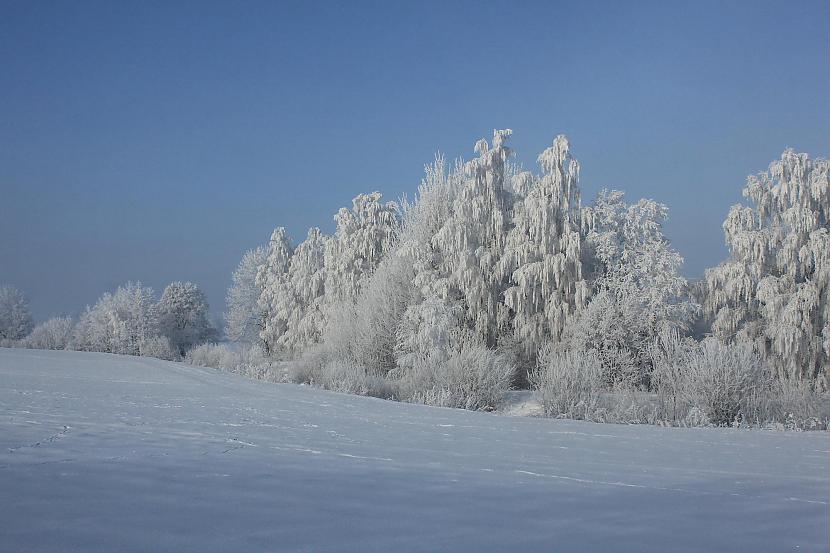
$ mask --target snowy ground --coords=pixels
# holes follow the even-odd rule
[[[421,551],[520,552],[535,551],[828,551],[830,547],[830,432],[798,433],[621,426],[513,417],[425,407],[330,393],[292,385],[272,385],[175,363],[98,354],[0,349],[0,551],[224,551]]]

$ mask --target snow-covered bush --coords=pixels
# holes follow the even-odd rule
[[[266,355],[264,351],[258,344],[242,345],[231,348],[224,344],[212,344],[208,343],[197,346],[188,351],[183,362],[193,365],[218,369],[227,372],[235,373],[248,378],[270,382],[282,382],[286,380],[280,363]]]
[[[62,350],[66,349],[71,339],[73,328],[73,323],[71,317],[53,317],[44,322],[37,325],[28,336],[21,341],[21,346],[33,349]]]
[[[165,336],[152,336],[143,340],[140,344],[139,349],[140,356],[152,357],[164,360],[177,360],[181,358],[179,350],[172,345],[169,338]]]
[[[546,416],[591,420],[595,418],[599,409],[606,380],[601,361],[595,352],[587,351],[560,351],[549,345],[545,345],[539,353],[536,367],[529,373],[529,379],[538,396]]]
[[[452,340],[453,344],[445,356],[437,357],[428,356],[417,360],[412,366],[404,368],[398,373],[401,398],[409,401],[431,405],[480,410],[492,410],[498,407],[511,382],[515,368],[508,361],[506,357],[485,346],[478,335],[463,333]]]
[[[390,399],[395,398],[397,394],[394,384],[381,376],[368,373],[365,368],[347,356],[339,355],[323,345],[318,345],[307,349],[301,357],[287,362],[287,377],[289,381],[300,384],[307,384],[320,387],[334,391]]]
[[[20,291],[11,286],[0,286],[0,339],[11,345],[12,341],[22,339],[30,333],[33,327],[33,321],[26,298]]]
[[[239,352],[232,350],[223,344],[206,343],[194,347],[186,352],[184,359],[187,364],[232,371],[241,363],[242,359]]]
[[[749,416],[748,403],[752,397],[764,391],[768,385],[770,374],[759,355],[754,351],[751,345],[742,343],[725,344],[715,339],[706,339],[688,355],[683,378],[686,385],[687,398],[691,405],[704,413],[712,425],[727,425]]]
[[[775,425],[791,430],[816,430],[827,429],[830,422],[830,403],[827,398],[817,391],[815,382],[804,379],[792,379],[775,377],[766,389],[762,389],[750,402],[748,410],[750,421],[760,425]]]
[[[683,338],[677,330],[667,328],[658,334],[649,350],[649,354],[653,368],[651,379],[651,388],[656,391],[657,401],[657,409],[656,418],[661,421],[672,422],[682,420],[687,416],[690,407],[686,380],[687,372],[686,368],[690,363],[689,358],[697,345],[694,341]]]
[[[653,384],[657,392],[660,409],[658,416],[661,420],[669,420],[691,425],[710,424],[719,426],[740,423],[754,424],[768,422],[762,419],[771,414],[766,404],[776,399],[772,373],[750,343],[743,342],[733,343],[724,343],[714,338],[708,338],[700,343],[682,339],[677,332],[663,332],[656,342],[652,353],[655,366]]]
[[[227,311],[225,315],[226,327],[226,334],[231,341],[253,344],[259,341],[259,334],[263,327],[263,315],[258,304],[261,290],[255,281],[259,267],[266,263],[266,250],[262,246],[246,251],[232,276],[232,284],[229,288],[226,295],[226,303]]]
[[[168,338],[174,350],[183,355],[195,345],[214,340],[218,337],[216,332],[209,320],[209,306],[205,296],[198,286],[191,282],[173,282],[166,287],[157,305],[156,309],[160,333]]]

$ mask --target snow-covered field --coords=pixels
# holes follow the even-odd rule
[[[511,417],[411,405],[338,394],[292,385],[273,385],[176,363],[103,354],[0,349],[0,551],[223,551],[425,551],[509,552],[514,551],[830,551],[830,432],[799,433],[622,426]]]

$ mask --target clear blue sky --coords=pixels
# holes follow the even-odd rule
[[[581,164],[584,199],[589,200],[603,187],[623,188],[632,200],[650,196],[671,206],[668,234],[687,261],[686,274],[693,277],[725,257],[721,223],[730,205],[738,201],[746,175],[761,171],[788,145],[816,156],[830,156],[830,2],[341,2],[37,2],[0,0],[0,279],[26,291],[38,319],[53,313],[76,313],[102,293],[132,278],[161,289],[170,280],[194,280],[206,290],[214,312],[221,312],[230,274],[244,250],[266,241],[273,227],[282,224],[299,240],[313,224],[331,232],[333,213],[358,193],[380,189],[390,200],[415,190],[425,165],[438,149],[450,157],[471,155],[474,141],[498,128],[512,127],[520,161],[529,167],[557,133],[566,133]]]

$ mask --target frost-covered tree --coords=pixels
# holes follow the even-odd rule
[[[413,202],[404,202],[399,245],[393,255],[398,258],[398,272],[409,278],[410,282],[401,295],[404,301],[395,324],[395,348],[396,364],[405,371],[431,360],[444,360],[449,356],[450,334],[460,326],[464,315],[460,294],[450,294],[450,275],[444,262],[443,244],[435,237],[447,223],[452,215],[453,201],[464,180],[464,166],[459,162],[448,170],[444,158],[438,155],[434,163],[425,168],[425,176],[418,190],[418,194]]]
[[[33,349],[60,350],[66,349],[71,339],[73,328],[73,323],[71,317],[53,317],[35,326],[31,333],[22,341],[22,346]]]
[[[170,283],[165,289],[157,305],[157,313],[160,333],[169,339],[171,346],[182,356],[190,349],[195,346],[212,340],[216,340],[218,336],[209,319],[209,307],[206,297],[196,284],[189,282],[177,282]]]
[[[22,338],[29,334],[33,326],[33,321],[26,298],[20,291],[11,286],[0,286],[0,340],[17,340]]]
[[[776,365],[782,376],[813,378],[827,373],[830,341],[830,222],[830,162],[788,149],[765,172],[749,177],[742,192],[751,205],[733,205],[723,225],[731,257],[717,267],[706,271],[706,312],[712,319],[712,332],[723,340],[752,341],[765,357]]]
[[[259,267],[256,279],[256,284],[261,291],[258,302],[259,309],[263,315],[263,327],[259,334],[266,352],[273,352],[278,350],[279,346],[278,341],[286,331],[290,315],[288,303],[293,292],[288,274],[293,249],[286,231],[283,227],[278,227],[273,232],[268,247],[267,256],[264,264]]]
[[[643,199],[633,204],[626,204],[623,192],[603,190],[594,205],[584,210],[584,224],[586,228],[586,270],[592,286],[592,298],[587,307],[567,331],[567,346],[574,349],[595,351],[611,378],[644,378],[650,370],[648,350],[660,332],[666,329],[686,330],[699,307],[690,298],[687,280],[680,275],[683,259],[671,246],[663,231],[663,223],[669,214],[666,206],[652,200]]]
[[[587,302],[588,288],[582,273],[581,198],[578,182],[579,176],[579,163],[571,156],[569,141],[561,134],[538,158],[542,171],[541,178],[526,172],[514,176],[514,189],[525,192],[515,203],[513,210],[513,226],[508,234],[500,269],[510,280],[510,286],[505,292],[505,304],[511,309],[513,338],[523,356],[532,365],[537,352],[548,341],[559,341],[564,330],[576,311]]]
[[[257,273],[260,267],[265,265],[267,255],[264,247],[260,246],[246,252],[232,275],[232,283],[226,294],[226,303],[227,311],[225,315],[226,327],[226,334],[231,341],[253,344],[259,341],[259,334],[264,325],[263,314],[259,306],[259,301],[261,290],[256,281]]]
[[[334,236],[326,242],[324,259],[325,267],[325,286],[327,303],[332,306],[345,301],[353,301],[378,266],[385,255],[394,244],[398,225],[397,206],[394,202],[381,203],[382,196],[378,191],[370,194],[360,194],[352,200],[352,209],[341,208],[334,218],[337,224]]]
[[[505,163],[511,151],[505,144],[512,130],[495,130],[491,147],[484,138],[476,143],[475,150],[480,156],[464,165],[464,178],[455,192],[449,217],[433,237],[433,246],[440,254],[440,271],[448,276],[444,299],[451,302],[460,301],[464,304],[464,317],[488,345],[496,345],[500,332],[508,323],[508,312],[501,298],[507,283],[498,265],[505,247],[510,221],[511,192],[505,187]]]
[[[313,227],[308,232],[306,239],[298,245],[291,258],[288,269],[286,294],[283,298],[283,315],[286,321],[285,331],[277,341],[280,348],[293,353],[300,353],[306,348],[320,341],[320,337],[325,325],[325,290],[326,274],[324,262],[327,237],[323,235],[319,228]]]
[[[153,289],[142,286],[140,282],[129,282],[112,293],[105,293],[92,308],[88,307],[79,320],[73,335],[73,345],[75,349],[134,355],[140,355],[142,342],[158,335],[158,319]]]

